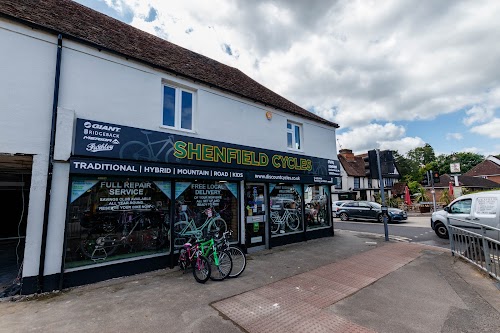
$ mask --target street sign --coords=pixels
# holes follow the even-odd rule
[[[450,166],[450,172],[453,173],[460,173],[461,169],[460,171],[460,163],[451,163]]]

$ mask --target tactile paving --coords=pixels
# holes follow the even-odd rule
[[[373,283],[382,277],[403,266],[420,256],[423,246],[411,244],[392,243],[351,257],[338,262],[323,266],[314,270],[277,281],[260,288],[214,303],[214,307],[249,333],[302,332],[318,333],[332,332],[374,333],[373,331],[323,309]]]

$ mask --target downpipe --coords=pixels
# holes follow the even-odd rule
[[[50,199],[52,184],[54,161],[54,153],[57,118],[57,112],[59,93],[62,47],[62,34],[58,34],[58,38],[57,47],[56,64],[55,79],[53,97],[52,115],[49,150],[49,156],[47,170],[47,177],[45,199],[43,226],[39,268],[38,281],[38,293],[43,292],[44,286],[44,271],[46,252],[47,237],[48,229],[49,215]]]

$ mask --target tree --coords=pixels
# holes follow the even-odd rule
[[[411,150],[407,153],[407,157],[414,162],[419,164],[420,165],[426,165],[434,161],[435,161],[436,157],[434,151],[434,150],[430,144],[426,143],[423,147],[418,147],[412,150]]]
[[[441,174],[450,173],[450,163],[460,163],[461,174],[465,173],[484,160],[484,156],[479,154],[467,152],[459,152],[447,155],[443,154],[438,156],[436,159],[436,163],[438,170]]]

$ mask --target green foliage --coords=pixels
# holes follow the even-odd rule
[[[400,204],[401,202],[402,204],[402,199],[396,197],[392,197],[387,199],[387,206],[390,207],[398,208]]]
[[[443,154],[436,157],[433,148],[428,144],[426,144],[422,147],[418,147],[410,151],[404,156],[396,152],[394,154],[395,161],[399,172],[403,181],[410,183],[415,181],[418,182],[423,181],[426,171],[430,170],[437,171],[441,174],[450,174],[450,163],[460,163],[462,175],[484,160],[484,156],[478,154],[467,152],[460,152],[447,155]],[[413,189],[412,193],[416,193],[415,189]]]
[[[410,191],[410,194],[414,194],[419,192],[421,187],[421,186],[418,181],[410,181],[412,182],[408,182],[407,185]]]
[[[434,150],[431,145],[427,143],[422,147],[418,147],[412,150],[411,150],[407,153],[407,157],[411,160],[418,163],[420,165],[426,165],[434,161],[436,158],[434,151]]]
[[[441,174],[450,173],[450,163],[460,163],[461,173],[465,173],[484,160],[484,156],[478,154],[467,152],[460,152],[447,155],[443,154],[438,156],[436,159],[436,166],[434,170],[438,170]]]
[[[419,189],[417,193],[417,197],[416,195],[415,200],[417,202],[426,202],[430,201],[429,197],[427,194],[427,192],[424,187],[419,187]]]
[[[454,200],[454,197],[450,195],[449,191],[448,189],[444,189],[442,194],[439,200],[439,201],[443,202],[447,205],[452,201]]]

